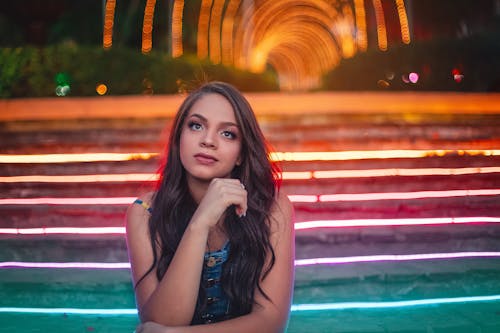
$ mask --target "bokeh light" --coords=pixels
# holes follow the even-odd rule
[[[416,84],[417,83],[419,79],[419,75],[415,72],[411,72],[408,76],[409,81],[414,84]]]
[[[70,78],[68,74],[63,72],[60,72],[56,74],[55,79],[56,85],[55,92],[56,96],[62,97],[68,95],[70,91]]]
[[[96,86],[96,90],[97,94],[101,95],[101,96],[106,94],[108,89],[106,85],[102,83]]]
[[[464,75],[456,68],[455,67],[452,71],[452,76],[455,82],[457,83],[461,83],[464,78]]]

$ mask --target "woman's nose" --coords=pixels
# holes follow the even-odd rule
[[[202,147],[213,148],[217,146],[216,133],[214,133],[211,131],[207,131],[203,137],[202,136],[201,141],[200,143]]]

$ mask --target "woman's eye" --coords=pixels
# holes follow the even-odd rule
[[[189,128],[193,130],[198,131],[202,129],[202,125],[198,123],[194,122],[190,122],[188,125]]]
[[[222,136],[229,139],[233,139],[236,138],[236,134],[230,131],[223,131],[222,134]]]

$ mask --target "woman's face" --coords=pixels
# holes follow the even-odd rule
[[[239,165],[241,161],[241,134],[231,105],[222,95],[211,93],[203,96],[193,105],[186,118],[182,127],[180,139],[180,157],[187,174],[188,181],[195,179],[199,181],[210,181],[214,178],[228,178],[235,165]]]

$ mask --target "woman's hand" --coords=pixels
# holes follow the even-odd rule
[[[201,201],[192,219],[193,223],[201,223],[206,226],[209,227],[215,226],[226,210],[229,206],[234,205],[236,210],[236,214],[241,217],[246,215],[247,207],[247,192],[243,184],[238,179],[220,178],[214,178],[211,182],[205,195]]]

